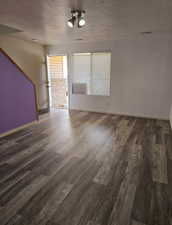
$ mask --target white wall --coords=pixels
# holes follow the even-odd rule
[[[125,114],[148,117],[169,118],[169,114],[171,105],[172,94],[172,90],[171,86],[172,82],[172,38],[166,37],[142,37],[135,40],[124,40],[88,43],[81,43],[55,46],[51,46],[46,50],[50,54],[68,54],[69,64],[69,78],[72,78],[71,57],[71,52],[85,52],[108,51],[112,51],[111,76],[111,92],[110,97],[96,96],[72,95],[71,90],[71,79],[69,79],[70,83],[70,108],[94,111]],[[3,48],[33,81],[36,85],[38,100],[38,105],[39,109],[47,107],[48,101],[47,92],[45,87],[46,73],[44,61],[44,49],[40,44],[25,41],[10,37],[0,36],[0,48]]]
[[[135,39],[137,40],[124,40],[89,43],[82,43],[54,46],[47,47],[47,54],[61,54],[68,53],[69,64],[70,96],[70,108],[74,109],[78,109],[104,112],[125,114],[146,117],[169,118],[170,107],[172,96],[172,90],[171,86],[172,82],[172,39],[168,37],[157,37],[146,36]],[[88,52],[105,51],[109,49],[112,53],[111,74],[111,92],[110,97],[76,95],[72,95],[71,90],[71,79],[72,74],[71,63],[71,52]]]
[[[47,106],[47,92],[45,87],[46,73],[46,69],[45,64],[42,63],[45,61],[45,52],[43,46],[39,45],[39,44],[26,41],[2,35],[1,37],[0,35],[0,48],[2,48],[20,67],[32,80],[36,85],[37,97],[38,103],[38,107],[39,109],[46,108]]]

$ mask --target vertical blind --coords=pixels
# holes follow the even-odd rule
[[[109,52],[101,52],[99,53],[77,53],[73,54],[73,83],[76,84],[84,84],[86,85],[87,93],[85,94],[92,95],[100,95],[109,96],[110,94],[110,78],[111,58],[111,53]]]

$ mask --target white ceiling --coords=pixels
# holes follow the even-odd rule
[[[172,29],[172,0],[81,0],[27,0],[0,0],[0,23],[24,31],[20,33],[12,34],[18,37],[29,40],[36,39],[43,44],[52,44],[76,42],[81,38],[85,42],[94,41],[111,40],[123,38],[130,36],[140,35],[140,32],[151,31],[155,34],[158,33],[164,34],[171,33]],[[80,29],[76,27],[72,29],[67,26],[67,21],[70,17],[70,10],[78,8],[86,10],[86,26]]]

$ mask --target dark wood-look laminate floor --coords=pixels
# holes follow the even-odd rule
[[[43,116],[38,124],[23,130],[0,140],[0,225],[121,225],[172,225],[172,136],[169,123],[165,121],[92,113],[72,111],[69,114],[67,111],[61,110],[48,115]]]

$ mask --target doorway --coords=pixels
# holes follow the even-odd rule
[[[57,56],[48,56],[47,60],[48,68],[49,86],[49,92],[50,108],[55,109],[60,109],[58,108],[67,109],[68,107],[68,89],[67,62],[67,56],[65,55],[61,55]]]

